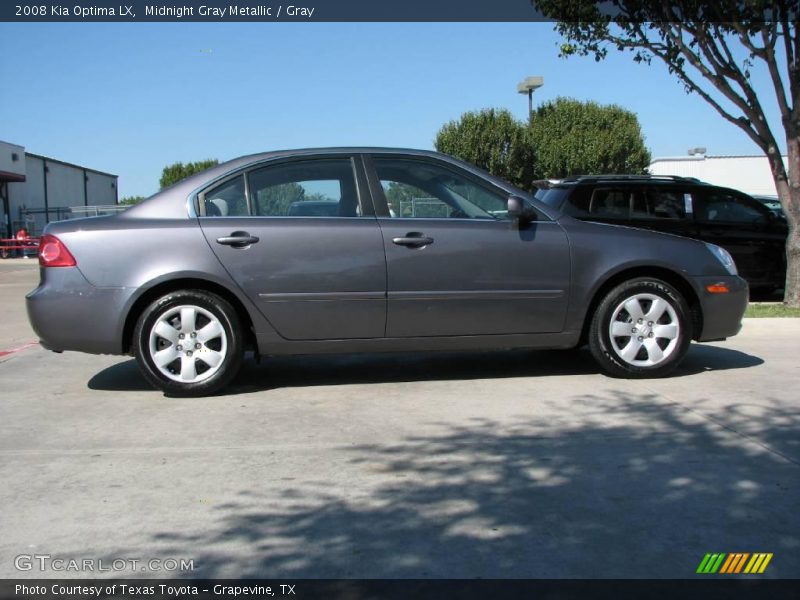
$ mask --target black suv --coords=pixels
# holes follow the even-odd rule
[[[732,254],[741,276],[747,280],[751,288],[763,293],[783,288],[785,277],[785,244],[788,230],[786,221],[761,203],[742,192],[705,183],[697,179],[673,176],[610,176],[582,176],[554,182],[541,182],[536,198],[578,219],[644,228],[698,239],[724,247]]]

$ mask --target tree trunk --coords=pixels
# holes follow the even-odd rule
[[[788,179],[782,164],[778,171],[774,156],[769,157],[772,164],[772,170],[781,204],[787,219],[789,228],[786,246],[787,269],[784,302],[789,307],[800,308],[800,127],[787,127],[788,171]],[[779,171],[784,172],[783,176],[779,175]],[[782,162],[778,154],[777,161]]]

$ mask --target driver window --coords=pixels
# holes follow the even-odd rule
[[[410,159],[380,157],[372,159],[388,204],[389,216],[403,218],[447,218],[508,220],[507,199],[501,194],[492,192],[450,169],[429,163]]]

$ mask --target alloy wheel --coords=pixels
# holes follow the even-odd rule
[[[210,378],[219,370],[227,354],[228,342],[222,322],[212,312],[195,305],[181,305],[169,309],[159,316],[151,329],[149,339],[149,349],[150,357],[158,370],[169,379],[182,383],[197,383]]]
[[[664,298],[656,294],[638,293],[624,300],[613,310],[608,330],[612,348],[619,358],[628,364],[638,367],[655,367],[665,362],[675,351],[678,346],[680,334],[680,322],[674,307]]]

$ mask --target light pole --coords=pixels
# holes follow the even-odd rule
[[[521,94],[527,94],[528,98],[529,118],[532,113],[532,95],[535,90],[543,86],[544,82],[544,78],[541,76],[529,76],[517,85],[517,91]]]

